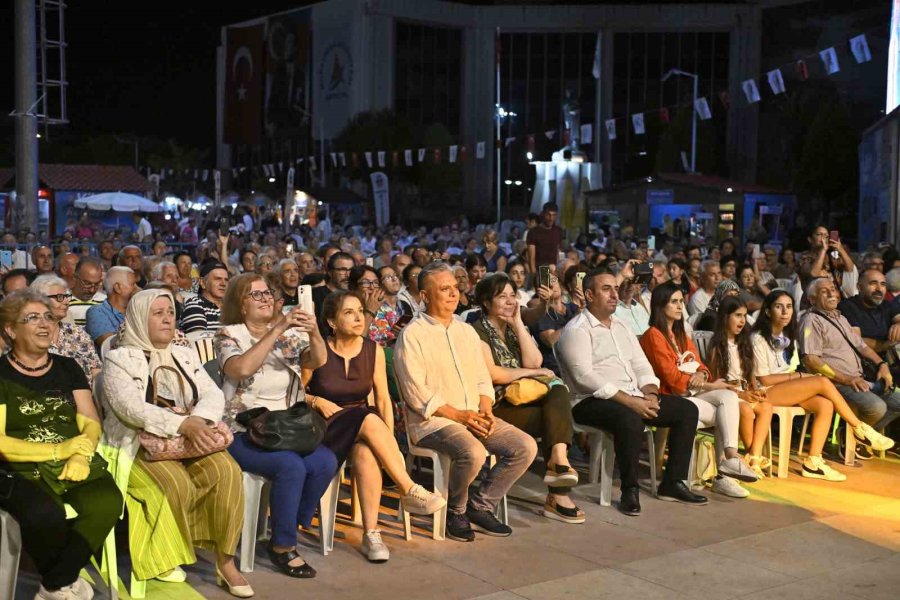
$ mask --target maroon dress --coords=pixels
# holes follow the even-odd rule
[[[362,350],[349,361],[349,368],[345,370],[345,359],[334,352],[330,344],[326,343],[327,353],[327,360],[324,365],[315,370],[307,386],[308,393],[328,400],[342,408],[326,421],[327,427],[322,445],[331,449],[337,457],[339,465],[343,463],[355,441],[363,421],[367,415],[378,413],[366,402],[373,387],[374,379],[375,356],[377,344],[368,338],[363,338]]]

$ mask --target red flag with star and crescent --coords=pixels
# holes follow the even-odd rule
[[[226,52],[224,102],[224,121],[223,142],[231,144],[235,143],[256,144],[261,143],[262,133],[263,85],[265,70],[263,59],[264,24],[254,26],[227,28],[226,33]]]

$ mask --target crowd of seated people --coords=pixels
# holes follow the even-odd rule
[[[496,509],[536,460],[546,493],[539,515],[557,523],[577,526],[587,520],[573,493],[581,480],[572,460],[582,427],[611,434],[621,479],[618,510],[629,516],[641,515],[640,458],[646,427],[665,429],[665,462],[656,497],[697,507],[710,503],[704,491],[742,499],[767,472],[766,446],[776,408],[799,407],[812,416],[808,449],[798,472],[803,477],[840,483],[849,477],[828,463],[826,446],[835,413],[845,422],[856,449],[838,448],[840,459],[865,460],[891,448],[900,402],[891,366],[900,337],[900,256],[892,249],[864,254],[858,265],[833,231],[817,226],[806,233],[806,248],[746,247],[741,255],[732,239],[704,249],[659,236],[656,250],[621,229],[607,228],[568,244],[556,223],[556,207],[548,203],[540,215],[530,215],[527,230],[472,229],[462,222],[429,230],[323,228],[296,230],[283,238],[272,231],[197,231],[194,252],[170,251],[164,239],[145,246],[107,240],[90,256],[37,243],[0,277],[0,338],[0,468],[14,483],[0,505],[17,520],[42,582],[37,599],[91,598],[92,587],[78,575],[125,511],[131,567],[136,580],[182,583],[200,548],[214,555],[216,582],[237,598],[253,596],[252,575],[241,574],[235,560],[244,517],[243,471],[270,482],[268,554],[276,571],[297,579],[317,576],[297,547],[297,531],[310,527],[321,498],[340,469],[347,468],[357,490],[363,532],[360,553],[372,563],[390,560],[378,523],[383,491],[395,488],[402,509],[415,515],[445,514],[446,537],[461,542],[513,534]],[[246,428],[247,411],[282,411],[300,404],[323,419],[322,438],[307,452],[266,449]],[[412,445],[449,457],[446,498],[421,486],[407,472],[404,455]],[[716,444],[711,476],[690,472],[698,428],[710,431]],[[154,458],[149,440],[178,441],[184,457]],[[65,519],[65,503],[77,509],[78,518]]]

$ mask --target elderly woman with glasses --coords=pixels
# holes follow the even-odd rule
[[[38,276],[30,287],[45,297],[51,309],[51,313],[58,323],[55,333],[50,346],[50,352],[74,359],[83,370],[90,387],[102,366],[94,345],[90,337],[82,327],[66,321],[70,301],[73,296],[66,283],[62,278],[52,274]]]
[[[94,452],[101,434],[100,422],[83,369],[73,359],[51,353],[52,340],[57,336],[57,321],[49,300],[34,289],[24,289],[12,293],[0,303],[0,334],[11,350],[0,362],[0,508],[13,516],[21,528],[24,547],[36,565],[42,581],[36,598],[48,600],[88,600],[94,595],[90,585],[79,577],[79,572],[99,550],[120,515],[122,497],[103,460]],[[65,503],[72,506],[78,514],[74,519],[66,519]]]
[[[236,434],[229,451],[243,470],[263,476],[271,481],[270,507],[272,522],[272,537],[268,545],[268,553],[276,568],[290,577],[311,578],[317,573],[296,551],[297,525],[309,527],[319,501],[337,470],[337,459],[331,450],[321,445],[305,457],[291,451],[269,451],[254,445],[248,438],[243,427],[236,422],[236,416],[242,412],[259,407],[282,411],[297,402],[305,401],[301,377],[301,368],[314,369],[324,364],[327,356],[324,342],[319,332],[314,316],[296,307],[275,319],[273,292],[263,275],[246,273],[234,278],[229,284],[223,304],[222,326],[215,338],[216,353],[225,379],[225,420]]]

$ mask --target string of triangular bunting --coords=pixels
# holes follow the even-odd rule
[[[364,164],[369,169],[410,167],[424,163],[441,164],[445,155],[449,164],[464,162],[468,159],[467,145],[456,144],[442,147],[409,148],[400,150],[379,150],[360,152],[329,152],[331,167],[335,169],[351,168],[358,169]],[[774,97],[787,92],[783,71],[791,69],[800,82],[809,80],[809,66],[817,61],[822,67],[826,78],[841,71],[842,66],[835,46],[830,46],[792,62],[786,63],[765,73],[758,84],[756,78],[748,78],[740,84],[746,106],[759,103],[762,98],[760,91],[763,80]],[[658,114],[660,122],[668,124],[671,118],[670,110],[677,106],[663,106],[628,115],[609,118],[603,123],[607,141],[616,140],[620,132],[617,128],[617,121],[629,122],[635,135],[644,135],[646,131],[646,115]],[[253,176],[279,177],[292,167],[306,162],[311,170],[317,170],[317,156],[232,168],[231,175],[236,179],[250,169]],[[857,65],[872,61],[867,34],[880,28],[876,27],[854,36],[847,41],[848,51]],[[163,180],[166,176],[173,177],[179,172],[186,177],[206,182],[215,169],[183,169],[142,167],[148,177],[155,172]],[[494,140],[494,149],[502,149],[524,140],[530,153],[535,149],[535,133]],[[695,99],[693,108],[700,120],[711,120],[712,109],[706,96]],[[587,123],[580,126],[580,143],[587,146],[593,144],[593,124]],[[474,159],[481,160],[486,157],[489,142],[479,140],[475,145]],[[727,90],[717,94],[724,109],[728,110],[733,106]],[[567,128],[562,131],[562,145],[569,145],[571,133]],[[553,140],[559,131],[553,129],[542,132],[548,140]]]

